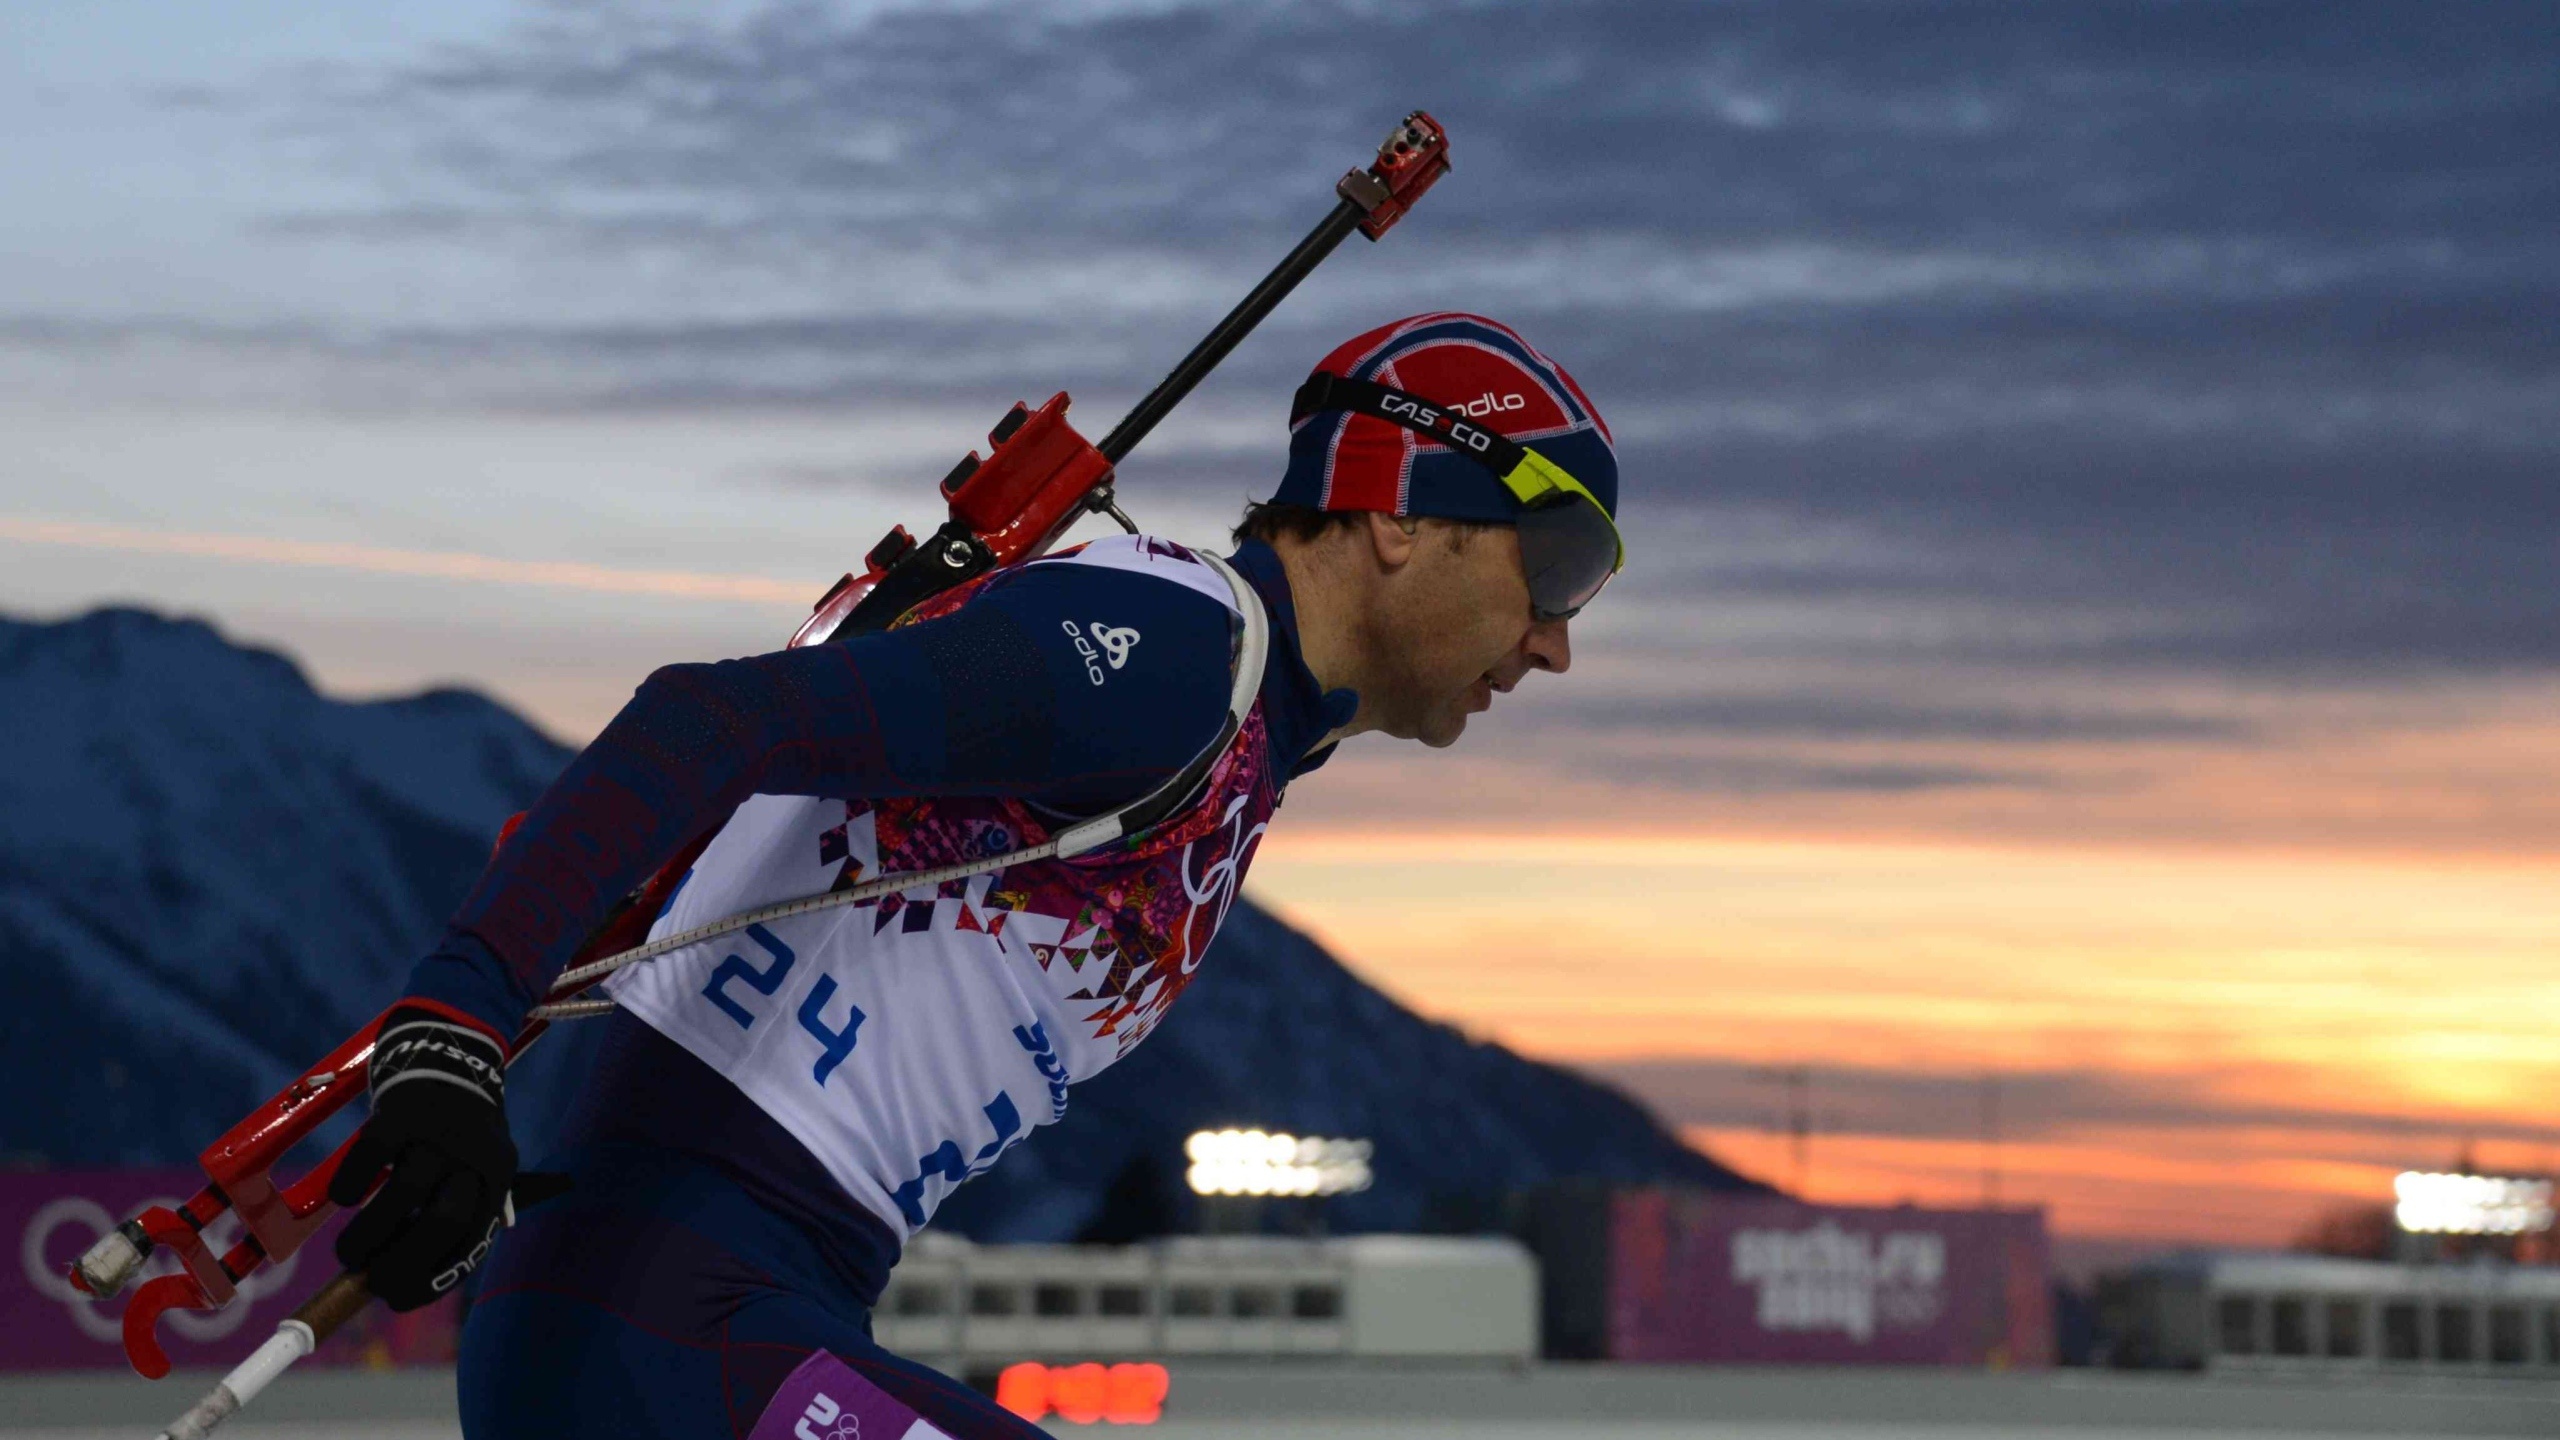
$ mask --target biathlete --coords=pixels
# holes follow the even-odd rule
[[[832,1433],[860,1416],[860,1433],[1033,1437],[1044,1433],[958,1382],[875,1345],[868,1318],[904,1245],[952,1189],[1068,1108],[1072,1084],[1111,1065],[1161,1023],[1199,964],[1288,785],[1366,731],[1443,747],[1530,671],[1568,669],[1568,622],[1621,565],[1613,442],[1599,414],[1563,369],[1492,320],[1445,312],[1384,325],[1335,349],[1296,394],[1287,471],[1271,500],[1250,506],[1223,561],[1147,536],[1119,536],[990,574],[925,603],[885,631],[743,660],[662,668],[567,769],[502,845],[381,1030],[368,1119],[332,1188],[342,1205],[382,1188],[342,1232],[336,1251],[396,1311],[430,1303],[487,1258],[462,1337],[459,1406],[471,1440],[691,1440]],[[655,926],[667,935],[779,900],[1016,850],[1152,797],[1133,834],[1095,849],[746,928],[617,973],[603,1047],[553,1162],[571,1187],[508,1227],[517,1163],[501,1104],[506,1041],[616,901],[701,834],[718,831]]]

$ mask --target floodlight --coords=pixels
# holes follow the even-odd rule
[[[1186,1140],[1185,1155],[1191,1161],[1185,1179],[1195,1194],[1222,1196],[1325,1196],[1366,1190],[1373,1182],[1371,1141],[1299,1136],[1285,1132],[1229,1128],[1195,1133]]]
[[[2551,1229],[2554,1219],[2552,1180],[2412,1171],[2395,1178],[2395,1216],[2400,1228],[2407,1232],[2473,1235],[2514,1235]]]

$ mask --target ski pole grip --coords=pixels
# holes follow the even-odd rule
[[[337,1330],[367,1307],[374,1297],[367,1287],[364,1272],[346,1271],[336,1276],[295,1310],[290,1318],[308,1326],[316,1342],[324,1342]]]

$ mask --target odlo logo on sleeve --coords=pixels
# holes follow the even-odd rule
[[[1061,626],[1084,661],[1090,683],[1098,687],[1106,683],[1101,661],[1107,660],[1110,670],[1124,669],[1130,651],[1141,639],[1140,633],[1131,627],[1113,627],[1101,621],[1090,622],[1081,632],[1075,622],[1061,620]]]

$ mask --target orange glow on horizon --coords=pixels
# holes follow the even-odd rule
[[[206,558],[448,580],[806,607],[823,586],[750,577],[614,567],[563,561],[529,561],[470,553],[414,550],[334,542],[299,541],[253,536],[167,531],[99,523],[0,515],[0,541]]]
[[[2509,857],[2491,865],[2437,857],[1735,837],[1727,834],[1518,836],[1459,829],[1390,833],[1275,828],[1254,870],[1255,891],[1391,993],[1424,1012],[1534,1055],[1595,1064],[1642,1061],[1658,1107],[1680,1105],[1677,1064],[1812,1068],[1818,1129],[1823,1071],[1868,1079],[1865,1097],[1991,1071],[2072,1076],[2090,1113],[2003,1148],[2006,1202],[2048,1204],[2061,1233],[2256,1244],[2282,1244],[2326,1207],[2387,1196],[2396,1169],[2447,1162],[2467,1138],[2546,1136],[2560,1160],[2560,1128],[2543,1115],[2559,1084],[2560,860]],[[1813,1197],[1863,1203],[1977,1203],[1982,1147],[1918,1115],[1916,1132],[1817,1137]],[[1789,1159],[1762,1127],[1671,1110],[1665,1117],[1721,1159],[1786,1185]]]
[[[2407,1151],[2373,1144],[2370,1159],[2310,1152],[2339,1139],[2298,1132],[2112,1128],[2064,1140],[2009,1141],[1991,1148],[1978,1137],[1914,1137],[1847,1134],[1813,1136],[1800,1184],[1786,1138],[1742,1128],[1691,1126],[1681,1132],[1693,1146],[1741,1166],[1746,1173],[1820,1203],[1968,1208],[1994,1197],[2001,1206],[2044,1205],[2056,1233],[2091,1238],[2281,1247],[2298,1237],[2312,1221],[2335,1209],[2388,1204],[2392,1177],[2405,1167]]]

